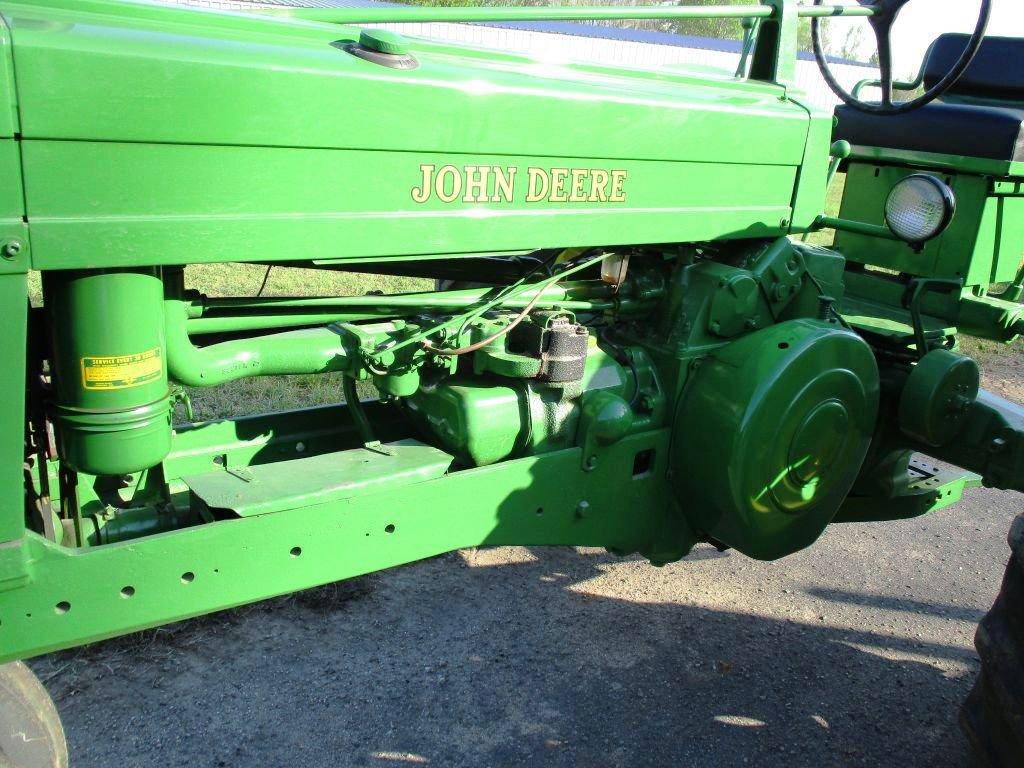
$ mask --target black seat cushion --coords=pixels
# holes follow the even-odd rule
[[[952,95],[967,96],[983,100],[1001,100],[1013,102],[1024,102],[1024,38],[992,37],[985,38],[976,56],[961,78],[957,81],[948,93]],[[931,88],[952,70],[969,43],[970,35],[951,33],[942,35],[929,47],[922,70],[925,89]]]
[[[952,104],[935,102],[913,112],[894,115],[878,115],[865,113],[842,104],[835,110],[838,122],[832,140],[844,139],[855,145],[927,152],[1006,161],[1024,161],[1024,109],[983,105]]]

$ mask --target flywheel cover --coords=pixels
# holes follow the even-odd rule
[[[753,333],[717,351],[700,366],[687,385],[673,434],[672,478],[678,501],[693,526],[708,537],[758,559],[776,559],[812,544],[835,515],[859,473],[873,433],[878,412],[879,378],[876,361],[868,345],[857,334],[828,323],[812,320],[793,320]]]

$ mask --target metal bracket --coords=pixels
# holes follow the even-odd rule
[[[364,443],[364,448],[373,452],[386,456],[394,456],[396,452],[392,448],[383,444],[379,440],[376,440]]]
[[[957,279],[920,278],[911,280],[908,284],[902,300],[903,305],[910,308],[918,360],[922,358],[929,350],[927,336],[924,329],[921,308],[921,302],[924,294],[930,291],[947,294],[963,288],[963,280]]]
[[[226,467],[225,471],[229,474],[247,483],[255,482],[252,471],[247,467],[242,466],[238,468]]]
[[[786,90],[796,82],[797,43],[799,6],[796,0],[763,0],[764,4],[772,7],[774,12],[770,19],[765,19],[761,22],[750,67],[749,78],[773,82],[783,87],[782,100],[788,99]]]

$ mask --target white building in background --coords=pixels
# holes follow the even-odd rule
[[[411,36],[522,53],[546,62],[583,62],[614,66],[648,68],[690,66],[712,67],[719,70],[736,71],[740,55],[741,41],[677,35],[669,33],[582,23],[560,22],[483,22],[479,23],[431,23],[373,24],[379,28],[389,28]],[[244,9],[263,5],[346,8],[392,6],[398,4],[374,0],[162,0],[172,3],[223,9]],[[811,53],[801,53],[797,65],[797,83],[813,104],[830,109],[839,103],[820,75]],[[830,57],[831,68],[838,81],[849,90],[860,80],[878,78],[878,69],[871,65]]]

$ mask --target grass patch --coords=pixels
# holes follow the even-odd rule
[[[417,278],[402,277],[276,266],[271,269],[262,296],[336,296],[359,295],[375,291],[395,293],[431,290],[433,281]],[[199,264],[188,266],[185,271],[186,286],[213,297],[238,296],[253,296],[258,291],[267,271],[265,266],[249,264]]]
[[[1019,342],[1007,343],[977,338],[963,334],[958,337],[959,352],[973,358],[982,366],[1008,360],[1019,360],[1024,353]]]

